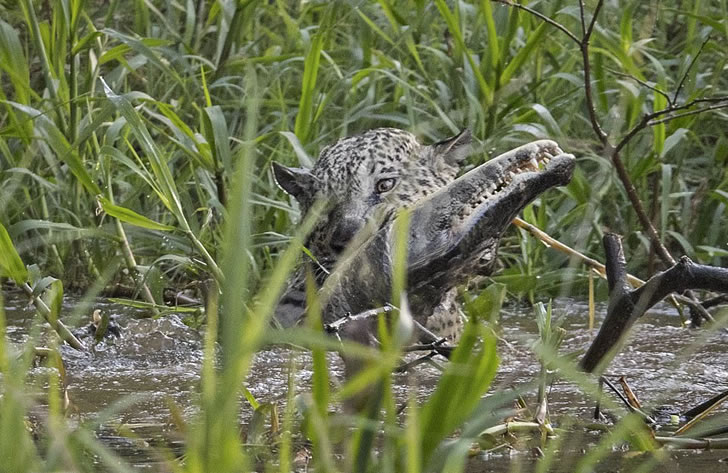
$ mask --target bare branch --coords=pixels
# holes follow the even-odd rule
[[[419,365],[427,362],[431,360],[438,352],[432,351],[427,354],[417,358],[416,359],[398,366],[394,371],[396,373],[402,373],[407,371]]]
[[[589,42],[592,31],[602,5],[603,0],[599,1],[593,15],[588,30],[586,26],[585,19],[584,3],[583,0],[579,0],[580,12],[583,34],[582,40],[580,42],[580,47],[583,61],[584,73],[585,99],[589,117],[592,127],[601,143],[606,146],[608,145],[608,135],[602,128],[598,120],[592,92],[591,81],[591,66],[589,54]]]
[[[579,0],[580,18],[582,30],[582,35],[585,36],[586,34],[585,12],[585,7],[584,2],[583,0]]]
[[[514,225],[527,231],[540,240],[548,247],[564,253],[572,257],[577,258],[585,265],[591,268],[601,277],[606,279],[606,270],[604,265],[598,261],[585,255],[556,239],[537,227],[517,217],[512,222]],[[630,274],[627,275],[630,284],[634,287],[638,287],[644,284],[644,281]]]
[[[725,107],[728,102],[728,96],[721,96],[719,97],[712,97],[695,99],[680,105],[676,105],[644,115],[638,124],[633,127],[620,141],[615,147],[615,152],[619,153],[626,144],[638,133],[648,126],[652,126],[650,122],[664,115],[691,108],[698,104],[705,103],[711,103],[721,105],[717,107],[705,107],[697,113]],[[659,124],[655,122],[654,124]]]
[[[580,362],[581,368],[588,372],[593,372],[612,349],[618,345],[635,321],[651,307],[669,294],[675,292],[679,293],[691,289],[702,289],[728,293],[728,269],[696,264],[686,257],[682,257],[679,262],[666,271],[656,274],[642,286],[630,291],[624,282],[626,278],[622,247],[620,237],[614,234],[605,234],[603,241],[605,248],[610,291],[608,313],[595,339]]]
[[[584,34],[584,41],[588,41],[591,36],[599,13],[603,5],[603,0],[600,0],[595,8],[592,18],[590,22],[589,26]]]
[[[698,114],[717,109],[728,108],[728,102],[724,102],[726,103],[721,103],[678,114],[669,116],[661,119],[655,120],[651,120],[647,122],[647,126],[653,126],[668,122],[676,119],[684,117]]]
[[[433,351],[449,359],[454,347],[447,344],[447,339],[439,337],[417,321],[412,319],[414,327],[418,333],[416,338],[422,343],[405,348],[402,350],[406,352],[415,351]],[[339,334],[347,324],[365,321],[381,314],[389,314],[395,310],[394,306],[388,304],[382,307],[368,310],[355,315],[347,314],[331,323],[324,325],[324,330],[328,333]],[[372,335],[373,340],[377,345],[380,342]]]
[[[432,351],[437,355],[437,351],[434,350],[440,345],[436,341],[435,343],[421,344],[417,344],[404,347],[402,351],[406,353],[420,351]],[[443,343],[447,340],[443,338],[441,341]]]
[[[670,96],[666,92],[655,86],[651,85],[647,82],[640,79],[630,74],[625,73],[611,69],[607,68],[610,73],[623,77],[628,78],[653,91],[660,94],[667,100],[669,109],[673,106],[673,102]]]

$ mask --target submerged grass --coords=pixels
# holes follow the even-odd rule
[[[583,90],[583,66],[578,48],[561,31],[522,10],[493,2],[306,2],[114,0],[110,2],[17,0],[0,3],[0,276],[29,287],[33,298],[55,289],[47,315],[58,319],[62,290],[128,288],[153,307],[164,305],[164,289],[203,280],[207,297],[205,352],[199,415],[189,428],[184,462],[169,461],[172,471],[292,470],[295,442],[311,441],[316,471],[461,471],[472,442],[484,429],[501,421],[500,409],[517,394],[501,392],[483,400],[498,361],[490,329],[473,322],[432,396],[421,407],[412,399],[404,416],[396,415],[390,373],[401,352],[396,343],[382,353],[359,349],[371,367],[339,389],[332,389],[324,352],[337,345],[314,329],[279,336],[264,334],[276,296],[295,262],[312,219],[292,231],[298,212],[276,187],[268,167],[272,160],[308,166],[319,148],[343,136],[377,126],[407,127],[431,142],[469,126],[482,145],[469,164],[476,165],[498,152],[537,138],[552,138],[581,159],[571,185],[547,194],[523,211],[523,219],[583,253],[599,258],[603,228],[623,233],[632,273],[648,276],[657,265],[653,250],[589,124]],[[725,2],[653,3],[619,1],[604,5],[591,40],[591,65],[596,111],[607,134],[617,140],[631,132],[646,113],[686,101],[728,95]],[[664,243],[673,252],[718,266],[728,261],[725,224],[728,201],[726,113],[718,110],[657,123],[636,135],[621,152],[626,168]],[[63,419],[58,376],[51,375],[47,434],[34,444],[25,423],[28,401],[22,395],[34,349],[32,336],[19,358],[10,352],[4,336],[4,314],[0,304],[0,456],[7,471],[93,471],[92,454],[109,470],[130,471],[84,427],[73,427]],[[262,453],[241,443],[239,417],[241,395],[262,415],[277,415],[247,393],[244,384],[254,353],[264,342],[291,340],[314,350],[314,393],[298,403],[304,420],[297,419],[291,390],[277,439]],[[512,232],[502,243],[503,270],[497,278],[513,294],[539,297],[586,292],[588,271],[523,234]],[[356,420],[329,411],[333,403],[372,385],[379,386],[384,414]],[[616,441],[636,436],[641,449],[651,449],[644,427],[629,416],[575,467],[587,472]],[[548,1],[533,6],[574,33],[581,29],[578,2]],[[499,286],[469,303],[468,312],[492,321],[504,297]],[[590,391],[591,383],[568,362],[545,350],[544,363]],[[341,423],[354,433],[342,437]]]

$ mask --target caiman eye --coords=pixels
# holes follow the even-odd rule
[[[376,189],[377,193],[384,193],[392,190],[396,182],[396,178],[386,178],[379,180],[376,184]]]

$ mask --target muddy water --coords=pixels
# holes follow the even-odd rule
[[[174,406],[187,419],[193,419],[196,410],[202,355],[201,333],[188,328],[176,314],[155,320],[139,318],[142,314],[134,309],[98,300],[93,306],[114,315],[122,329],[123,336],[98,345],[92,354],[82,354],[66,348],[62,351],[68,375],[68,392],[78,418],[88,419],[120,402],[134,400],[133,405],[111,415],[107,425],[123,423],[134,426],[138,434],[151,442],[162,430],[167,444],[174,438],[170,406]],[[609,374],[626,376],[643,403],[652,406],[667,404],[684,410],[728,388],[728,334],[719,333],[707,336],[702,332],[683,329],[675,312],[668,305],[658,305],[641,320],[632,335],[628,347],[610,366]],[[531,382],[538,373],[539,366],[530,348],[538,332],[532,309],[523,305],[503,309],[501,341],[498,351],[501,362],[495,386],[501,389]],[[259,401],[282,404],[285,399],[290,360],[296,361],[295,377],[299,391],[306,391],[311,379],[310,360],[308,353],[277,347],[259,352],[247,386]],[[571,352],[585,349],[596,333],[587,329],[587,307],[582,301],[563,299],[554,303],[554,318],[566,331],[562,351]],[[558,380],[550,388],[550,410],[553,421],[565,423],[572,419],[588,420],[595,405],[573,384]],[[657,471],[728,471],[727,451],[704,452],[670,451]],[[467,471],[531,471],[535,464],[535,455],[527,449],[517,451],[502,449],[470,460]],[[17,345],[25,342],[31,332],[33,312],[18,295],[7,294],[5,304],[9,340]],[[155,455],[135,442],[101,431],[105,441],[139,470],[158,471]],[[423,364],[411,375],[397,376],[397,396],[404,401],[415,388],[419,398],[425,399],[439,378],[437,369]],[[553,467],[560,471],[573,471],[576,462],[599,441],[599,437],[582,433],[568,437],[563,450],[569,453]],[[596,471],[631,471],[645,459],[614,445],[612,454]],[[331,368],[335,378],[341,374],[341,364],[332,356]],[[66,312],[70,313],[78,301],[69,298],[65,303]],[[598,307],[597,327],[606,309]],[[43,368],[36,368],[33,373],[41,376]],[[414,378],[418,388],[411,387]],[[43,406],[35,406],[41,413]]]

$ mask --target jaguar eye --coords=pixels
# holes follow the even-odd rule
[[[379,180],[376,184],[376,191],[379,193],[384,193],[390,191],[394,186],[396,182],[396,178],[386,178]]]

